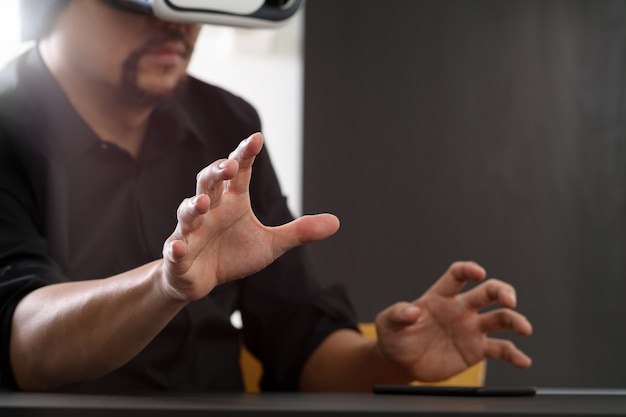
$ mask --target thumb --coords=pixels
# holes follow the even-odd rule
[[[421,308],[409,302],[398,302],[379,313],[377,320],[379,326],[387,328],[396,329],[409,326],[415,323],[421,314]]]
[[[274,251],[279,255],[293,248],[304,244],[319,241],[328,238],[337,232],[339,228],[339,221],[337,217],[331,214],[323,213],[325,214],[311,215],[303,216],[288,223],[274,228],[275,237],[274,240]]]

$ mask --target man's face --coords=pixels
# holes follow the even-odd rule
[[[67,64],[66,68],[94,83],[94,88],[101,86],[112,90],[123,100],[139,104],[155,102],[169,96],[186,77],[186,71],[199,31],[199,26],[195,25],[164,22],[154,17],[123,11],[110,7],[100,0],[72,0],[60,16],[51,36],[62,35],[64,39],[63,59]]]

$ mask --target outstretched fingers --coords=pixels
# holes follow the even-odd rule
[[[508,340],[489,338],[485,339],[485,353],[487,357],[507,362],[519,368],[529,368],[532,363],[532,359],[514,345],[514,343]]]
[[[452,264],[444,274],[431,288],[436,294],[443,296],[453,296],[457,294],[461,291],[468,281],[479,281],[484,279],[486,275],[486,271],[481,266],[474,262],[470,261],[459,261]]]
[[[255,133],[241,142],[238,146],[229,156],[229,160],[237,161],[238,165],[238,175],[231,180],[229,185],[229,189],[236,193],[242,193],[247,192],[251,176],[252,166],[256,157],[262,149],[264,140],[262,133]]]
[[[191,198],[185,199],[179,206],[177,212],[177,218],[180,231],[183,235],[185,235],[197,229],[202,223],[202,215],[208,212],[211,205],[211,200],[209,196],[205,194],[201,194]]]
[[[223,159],[214,162],[199,172],[196,177],[196,196],[207,195],[210,199],[211,203],[211,207],[216,207],[220,203],[228,181],[236,175],[239,167],[236,161],[227,159]]]
[[[187,237],[188,235],[199,228],[203,223],[203,215],[207,213],[211,205],[211,199],[205,194],[201,194],[192,198],[185,199],[179,206],[177,210],[177,216],[178,224],[176,230],[166,243],[164,247],[163,256],[172,263],[179,263],[185,256],[188,252]]]
[[[513,310],[507,309],[497,309],[484,313],[480,315],[480,325],[482,333],[491,333],[505,331],[514,331],[517,335],[527,336],[532,333],[532,325],[523,315]]]
[[[491,279],[460,295],[459,296],[466,304],[470,309],[479,310],[489,306],[497,302],[505,307],[514,308],[517,303],[516,293],[514,288],[509,284],[496,279]]]
[[[263,136],[259,133],[255,133],[246,139],[240,142],[237,148],[229,155],[228,159],[222,159],[214,162],[198,173],[197,177],[196,195],[205,194],[209,196],[211,200],[211,207],[216,207],[221,201],[224,192],[228,191],[232,191],[236,193],[247,193],[249,185],[252,167],[255,158],[263,147]]]
[[[505,331],[512,331],[521,336],[529,336],[532,332],[532,326],[525,316],[513,310],[504,308],[487,312],[480,315],[480,324],[481,330],[484,334]],[[532,362],[531,358],[515,346],[515,344],[509,340],[486,337],[484,342],[485,354],[487,357],[504,361],[520,368],[527,368],[531,366]]]

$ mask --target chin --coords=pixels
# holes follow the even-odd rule
[[[177,93],[185,84],[188,77],[185,73],[184,76],[174,78],[166,77],[152,77],[130,84],[126,83],[122,89],[123,101],[128,104],[141,105],[155,105],[167,100]]]
[[[170,69],[165,69],[161,72],[151,73],[138,77],[137,83],[141,89],[157,95],[170,93],[176,90],[181,83],[184,83],[188,76],[185,70],[181,70],[177,68]]]
[[[153,96],[166,98],[172,96],[180,87],[180,82],[175,84],[159,85],[151,85],[143,87],[140,87],[144,94]]]

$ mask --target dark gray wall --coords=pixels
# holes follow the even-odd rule
[[[513,339],[535,359],[533,368],[524,372],[490,361],[487,383],[495,385],[581,386],[626,387],[626,302],[626,206],[626,1],[479,0],[308,0],[306,14],[304,208],[306,212],[334,211],[343,221],[339,235],[310,247],[324,282],[345,282],[362,321],[373,320],[375,313],[396,300],[416,298],[456,259],[472,259],[484,264],[490,275],[512,282],[519,290],[520,309],[534,322],[535,334],[529,339]]]

